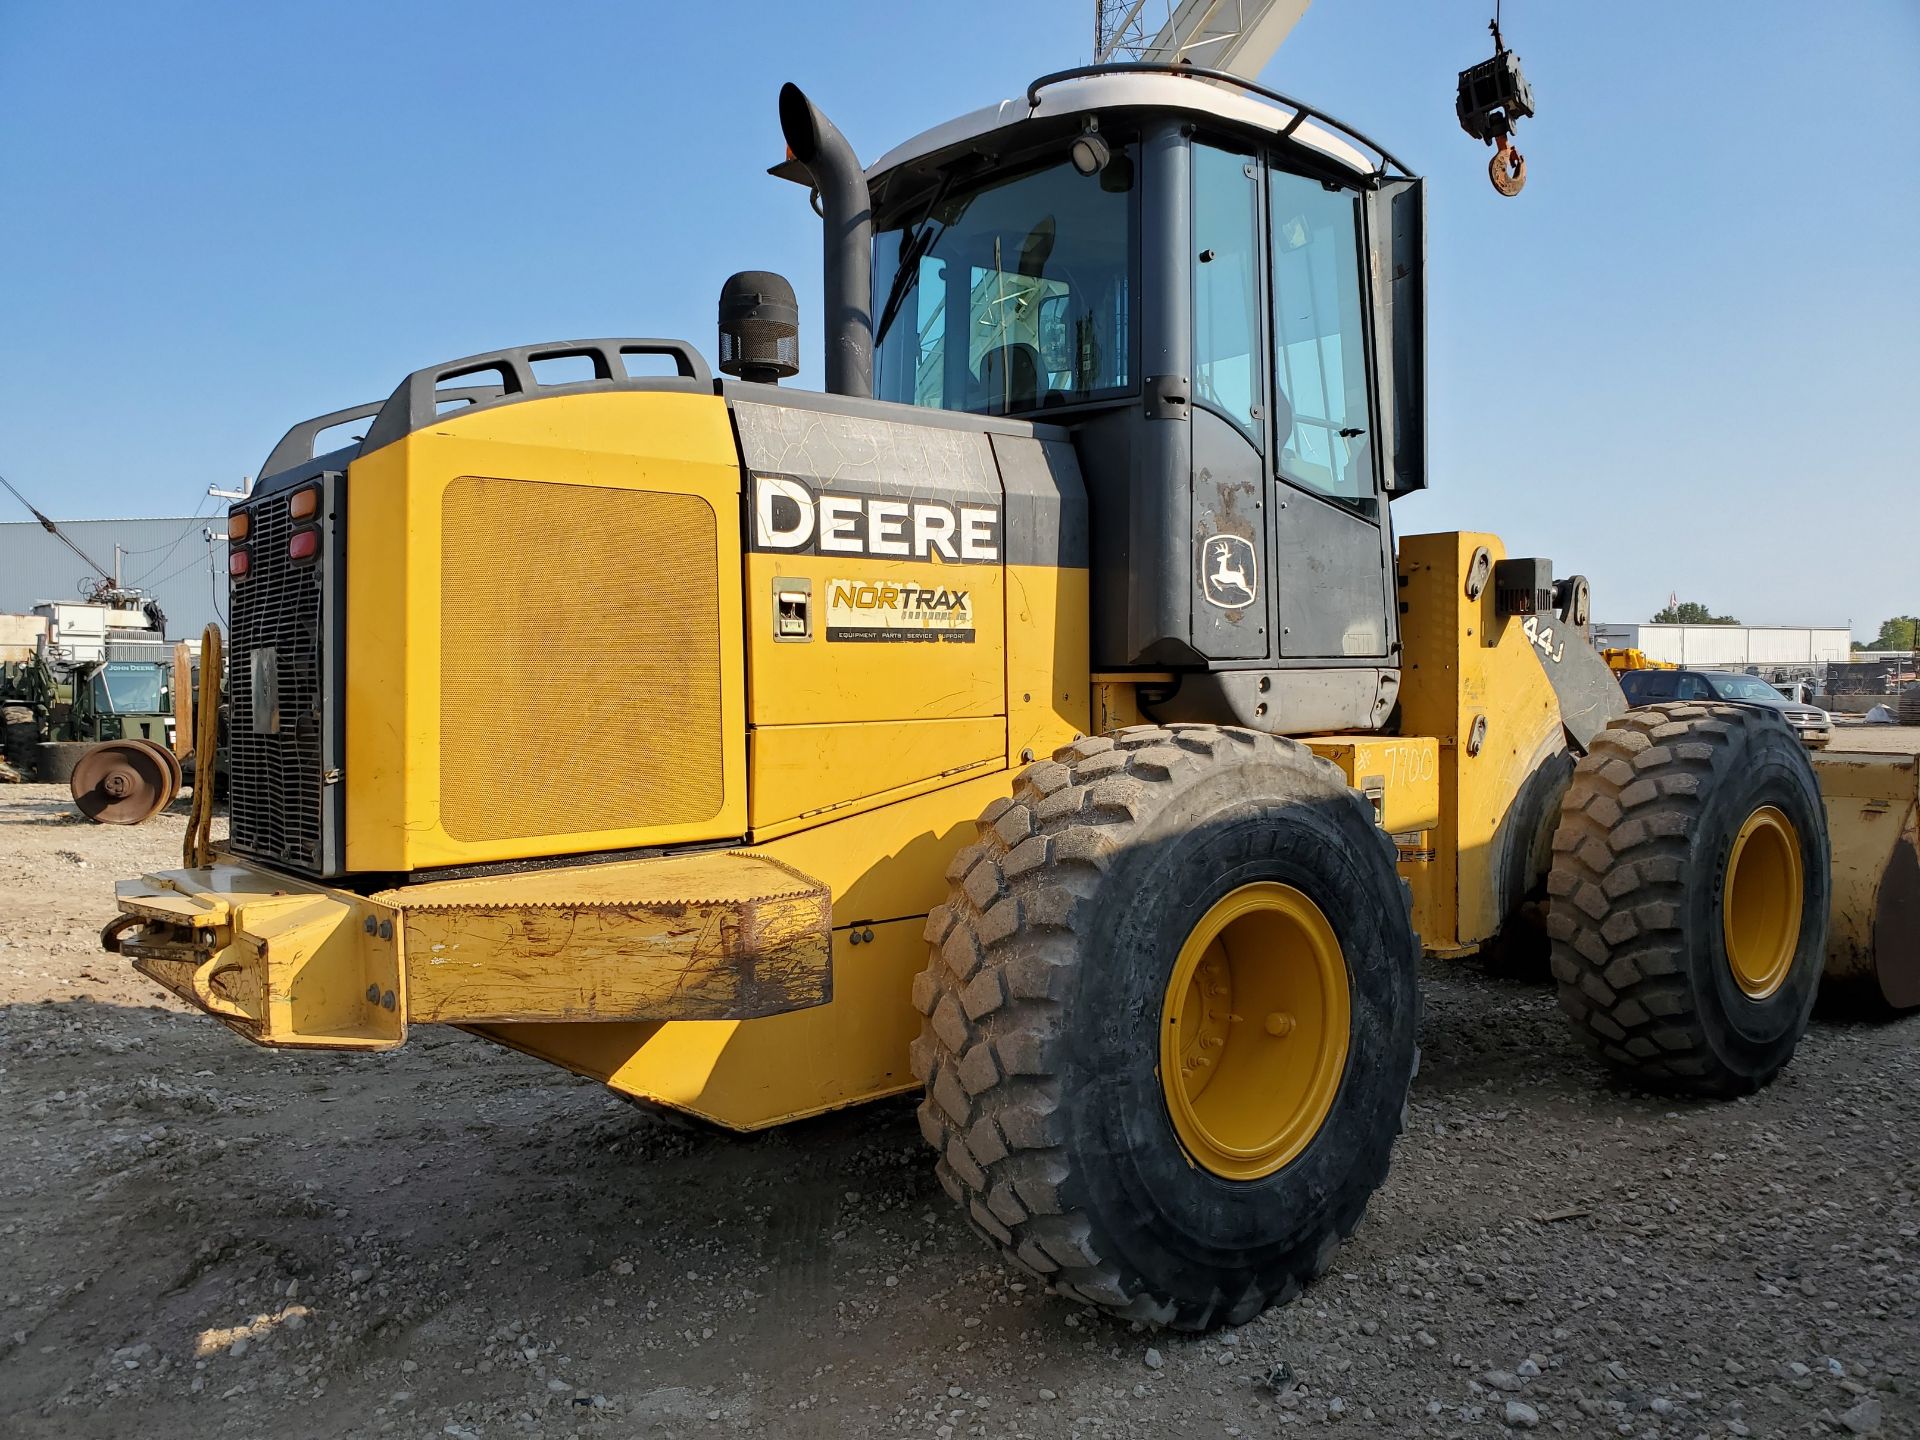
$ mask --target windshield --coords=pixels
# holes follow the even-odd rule
[[[1755,677],[1740,675],[1713,675],[1708,677],[1708,683],[1718,698],[1733,701],[1751,701],[1780,705],[1784,698],[1780,692],[1770,685]]]
[[[163,711],[163,671],[159,666],[137,662],[110,662],[95,679],[96,686],[105,689],[104,701],[98,707],[105,712],[125,715],[159,713]],[[96,687],[96,701],[101,701],[100,690]]]
[[[876,351],[876,393],[881,400],[995,415],[1102,398],[1133,388],[1132,287],[1135,230],[1132,157],[1121,149],[1097,176],[1082,176],[1067,161],[973,187],[952,186],[926,211],[924,201],[909,205],[895,226],[875,233],[874,296],[882,332]]]

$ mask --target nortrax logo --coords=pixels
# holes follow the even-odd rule
[[[829,604],[834,608],[898,611],[902,616],[913,619],[933,619],[952,614],[967,614],[970,610],[970,594],[967,590],[931,589],[919,586],[837,580],[830,583]]]
[[[998,561],[1000,513],[995,506],[955,504],[935,500],[816,494],[803,482],[780,476],[754,475],[754,539],[757,549],[781,551],[813,550],[823,554],[890,556],[977,563]]]
[[[976,638],[970,590],[908,583],[902,584],[833,578],[827,582],[826,637],[829,642],[881,642],[924,641],[971,643]]]

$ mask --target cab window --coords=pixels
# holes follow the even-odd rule
[[[1256,447],[1262,449],[1258,407],[1263,381],[1259,353],[1260,277],[1257,167],[1247,157],[1197,143],[1192,148],[1194,282],[1193,400],[1230,420]]]
[[[163,669],[160,665],[135,662],[110,662],[94,678],[96,707],[103,713],[132,714],[158,713],[166,707]]]
[[[875,235],[876,395],[884,400],[987,414],[1020,412],[1114,396],[1134,388],[1132,278],[1135,272],[1134,168],[1130,150],[1121,147],[1099,175],[1082,175],[1065,161],[972,187],[955,186],[913,205]]]
[[[1368,509],[1376,495],[1362,282],[1359,199],[1352,191],[1328,188],[1322,182],[1275,170],[1269,179],[1276,429],[1281,442],[1275,465],[1281,480]]]

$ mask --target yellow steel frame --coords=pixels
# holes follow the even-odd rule
[[[1467,593],[1477,551],[1486,550],[1489,567],[1507,555],[1498,537],[1486,533],[1452,532],[1401,537],[1398,567],[1403,653],[1400,697],[1401,729],[1407,735],[1432,737],[1438,746],[1439,814],[1430,879],[1416,890],[1416,922],[1427,950],[1442,954],[1468,952],[1495,935],[1507,917],[1501,913],[1499,868],[1503,827],[1528,776],[1566,748],[1558,700],[1520,621],[1499,617],[1490,580],[1475,596]]]

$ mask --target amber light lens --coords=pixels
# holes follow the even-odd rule
[[[290,537],[288,545],[288,554],[291,559],[298,561],[311,561],[318,553],[318,532],[314,530],[297,531]]]
[[[250,554],[245,548],[231,550],[229,557],[229,571],[231,577],[243,577],[248,574],[250,566]]]
[[[319,491],[313,487],[296,492],[291,498],[289,512],[292,519],[296,521],[311,519],[316,515],[319,501]]]
[[[228,539],[233,542],[245,540],[250,532],[250,515],[244,512],[238,512],[230,515],[228,523]]]

